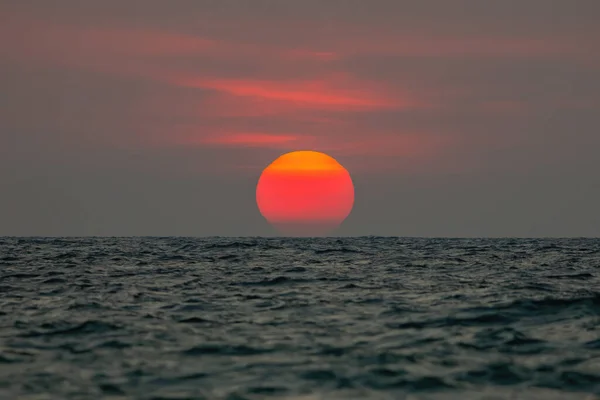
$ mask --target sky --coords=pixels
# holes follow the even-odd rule
[[[342,236],[373,235],[445,237],[533,237],[600,236],[600,2],[596,0],[420,0],[410,1],[392,0],[106,0],[100,1],[62,0],[0,1],[0,236],[172,236],[271,236],[277,234],[256,209],[255,190],[261,171],[279,155],[294,150],[319,150],[334,157],[351,173],[355,188],[354,210],[334,234]]]

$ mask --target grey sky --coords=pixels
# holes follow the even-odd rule
[[[354,178],[356,197],[354,211],[335,234],[344,235],[459,236],[600,236],[600,2],[593,0],[450,1],[320,0],[285,1],[109,0],[101,2],[24,0],[0,2],[0,235],[276,235],[257,210],[254,190],[261,170],[283,152],[307,148],[327,152],[343,164]]]

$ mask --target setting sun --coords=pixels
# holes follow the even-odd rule
[[[350,176],[347,170],[333,158],[323,153],[312,151],[295,151],[281,156],[271,163],[261,174],[256,191],[256,200],[261,214],[275,227],[284,234],[306,236],[317,236],[327,234],[337,227],[350,213],[354,202],[354,187]]]

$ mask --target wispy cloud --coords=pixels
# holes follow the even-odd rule
[[[360,86],[360,82],[348,82],[345,88],[332,87],[331,82],[325,80],[297,81],[292,80],[284,81],[277,81],[242,79],[235,80],[217,79],[189,78],[191,79],[174,79],[176,84],[186,87],[207,88],[237,96],[259,98],[271,100],[295,103],[299,106],[306,106],[367,109],[372,108],[396,108],[407,107],[411,105],[408,100],[400,100],[389,97],[382,93],[375,90]]]
[[[281,134],[251,133],[222,133],[217,135],[205,137],[200,139],[199,143],[208,145],[250,147],[281,147],[282,145],[289,146],[292,142],[296,142],[300,139],[297,135]],[[194,142],[193,137],[189,142]]]
[[[259,38],[253,32],[243,36],[244,29],[234,30],[237,34],[226,34],[215,21],[207,28],[190,25],[181,30],[149,24],[129,25],[120,23],[59,21],[22,11],[5,13],[0,29],[0,54],[7,64],[43,70],[52,67],[140,81],[152,88],[143,92],[122,125],[135,128],[140,143],[181,144],[212,147],[290,150],[304,148],[334,152],[338,154],[401,157],[407,159],[428,158],[464,140],[440,123],[436,127],[437,134],[413,133],[416,119],[427,120],[427,128],[451,114],[470,113],[492,118],[526,115],[534,110],[531,98],[507,96],[498,77],[480,71],[470,64],[491,59],[513,64],[550,63],[553,59],[585,61],[597,56],[586,43],[579,44],[576,37],[555,37],[551,35],[468,35],[463,32],[421,34],[398,30],[358,29],[349,22],[331,21],[331,35],[301,34],[308,28],[297,24],[277,28],[293,39]],[[591,99],[563,99],[561,105],[591,104]],[[469,76],[460,80],[446,65],[456,65]],[[359,118],[369,123],[354,124]]]

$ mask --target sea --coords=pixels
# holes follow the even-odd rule
[[[315,400],[320,399],[600,399],[600,239],[432,239],[384,237],[333,238],[225,238],[135,237],[131,238],[0,238],[0,399],[120,399],[222,399],[226,400],[265,399]]]

